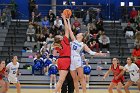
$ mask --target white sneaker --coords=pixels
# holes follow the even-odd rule
[[[52,84],[50,82],[50,88],[52,88]]]
[[[107,53],[110,53],[110,51],[107,51]]]
[[[55,82],[54,87],[56,87],[56,83]]]
[[[102,53],[102,51],[99,52]]]
[[[86,84],[86,87],[89,88],[89,84]]]

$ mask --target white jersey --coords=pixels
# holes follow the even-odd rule
[[[15,65],[11,62],[5,67],[9,69],[9,72],[8,77],[16,77],[17,76],[17,72],[19,67],[19,65],[18,61],[16,65]]]
[[[130,75],[130,79],[135,82],[138,82],[136,81],[140,78],[139,75],[138,70],[139,70],[138,66],[136,64],[132,63],[129,67],[127,63],[124,68],[126,71],[127,73],[128,71]]]
[[[84,43],[83,42],[79,42],[76,40],[75,40],[71,42],[71,55],[74,56],[80,56],[81,51],[82,52],[84,45]]]

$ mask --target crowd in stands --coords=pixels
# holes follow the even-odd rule
[[[135,60],[137,64],[137,61],[139,65],[140,63],[140,11],[135,9],[135,8],[134,6],[130,12],[129,16],[128,20],[129,18],[127,25],[124,29],[124,34],[126,38],[134,40],[134,49],[132,51],[132,58],[133,56]]]

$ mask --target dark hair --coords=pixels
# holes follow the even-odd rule
[[[4,60],[0,60],[0,65],[3,61],[6,62]]]

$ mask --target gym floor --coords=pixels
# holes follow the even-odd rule
[[[54,88],[49,89],[51,88],[50,87],[46,85],[47,86],[43,85],[22,85],[21,89],[21,93],[53,93]],[[107,88],[109,86],[89,86],[91,87],[87,89],[87,93],[108,93]],[[130,87],[130,93],[136,93],[140,93],[140,92],[138,92],[138,88],[134,86],[132,87]],[[8,93],[16,93],[16,89],[12,84],[9,89]],[[114,93],[118,93],[117,92],[114,88]],[[123,93],[126,93],[124,91],[123,89]],[[81,89],[80,90],[82,93]]]

